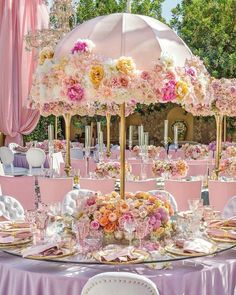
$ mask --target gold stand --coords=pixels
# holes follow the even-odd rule
[[[223,116],[219,114],[215,114],[216,126],[216,147],[215,164],[215,177],[213,177],[217,180],[219,176],[219,171],[220,161],[222,149],[222,130]]]
[[[67,176],[70,176],[71,167],[70,150],[70,131],[71,115],[69,114],[64,114],[63,116],[65,121],[66,133],[66,152],[65,167],[64,171],[65,171]]]
[[[57,141],[58,129],[58,116],[55,116],[55,138]]]
[[[109,158],[111,156],[110,145],[110,126],[111,118],[111,114],[106,114],[107,130],[107,147],[106,156]]]
[[[120,109],[120,119],[121,117],[120,124],[120,162],[121,166],[120,177],[120,195],[122,199],[125,199],[125,156],[126,138],[125,117],[125,103],[122,103]]]
[[[223,142],[226,142],[227,136],[227,116],[224,116],[223,123]]]

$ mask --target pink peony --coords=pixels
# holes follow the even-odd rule
[[[71,49],[72,54],[79,52],[87,52],[88,50],[88,44],[86,42],[82,41],[79,41],[76,43],[75,44],[72,50]]]
[[[96,198],[95,197],[91,197],[87,199],[87,205],[90,206],[94,205],[96,202]]]
[[[176,82],[172,80],[168,82],[164,85],[166,86],[162,88],[162,97],[163,101],[169,102],[170,101],[174,101],[172,100],[176,99],[176,92],[175,90]]]
[[[73,85],[69,87],[68,88],[67,95],[70,100],[73,101],[82,101],[84,98],[84,90],[79,83]]]

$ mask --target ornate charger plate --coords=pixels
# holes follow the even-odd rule
[[[117,250],[113,249],[109,249],[105,250],[102,250],[97,252],[93,252],[93,257],[97,260],[104,263],[109,264],[124,264],[135,263],[139,263],[144,261],[148,259],[149,255],[149,253],[143,250],[136,249],[132,251],[132,255],[136,256],[136,259],[131,259],[128,261],[107,261],[104,259],[102,259],[103,256],[111,254],[115,252],[117,252]],[[125,256],[120,256],[123,257]]]
[[[232,239],[225,237],[219,238],[221,237],[215,237],[211,235],[208,234],[208,238],[212,240],[212,241],[219,242],[234,243],[236,244],[236,239]]]
[[[33,240],[30,238],[25,239],[20,240],[10,243],[0,243],[0,248],[13,247],[17,246],[24,245],[31,242]]]
[[[57,255],[50,255],[46,256],[38,255],[31,255],[24,258],[26,258],[40,260],[47,259],[51,259],[62,258],[73,255],[77,252],[75,251],[76,250],[72,251],[68,249],[63,249],[63,254]]]
[[[200,253],[202,252],[190,253],[184,252],[182,249],[178,248],[173,244],[171,245],[169,245],[165,247],[165,251],[172,254],[180,256],[189,256],[191,257],[204,255],[208,255],[212,254],[217,250],[217,246],[215,245],[213,245],[212,250],[210,253]]]
[[[1,222],[0,225],[0,232],[10,232],[25,231],[30,231],[30,228],[28,227],[18,227],[17,224],[19,223],[17,223]]]

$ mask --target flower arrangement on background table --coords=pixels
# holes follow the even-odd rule
[[[127,224],[133,224],[132,238],[139,239],[139,226],[145,223],[146,227],[142,234],[142,238],[148,237],[152,240],[156,241],[171,233],[171,229],[170,217],[174,212],[170,202],[165,199],[161,196],[153,196],[145,192],[139,192],[135,194],[127,193],[125,201],[116,193],[114,192],[109,195],[103,196],[98,196],[90,197],[81,202],[76,215],[78,222],[90,223],[90,232],[98,231],[102,232],[104,241],[112,239],[118,241],[130,239],[130,236],[127,236],[128,229]]]
[[[220,173],[221,175],[225,175],[225,174],[232,177],[236,178],[236,157],[231,157],[233,158],[222,159],[220,163]]]
[[[153,145],[149,145],[147,150],[148,154],[148,157],[154,159],[160,154],[161,150],[163,150],[163,148],[158,146],[159,147],[157,147]],[[137,157],[141,156],[140,155],[141,150],[140,146],[137,145],[133,147],[132,151],[135,155]]]
[[[171,160],[158,160],[153,163],[152,170],[154,176],[157,177],[162,177],[164,176],[178,178],[182,178],[186,176],[187,174],[188,169],[188,165],[186,161],[182,160],[175,160],[177,161]]]
[[[99,162],[96,166],[95,172],[94,173],[95,177],[100,178],[119,178],[120,176],[120,162]],[[125,167],[127,176],[131,173],[131,165],[127,163],[126,163]]]
[[[236,157],[236,146],[231,145],[231,146],[226,147],[225,151],[224,152],[224,156],[228,158],[231,158]]]
[[[185,158],[197,160],[198,159],[203,159],[207,157],[208,155],[208,146],[202,144],[192,145],[188,143],[186,143],[180,148],[184,151],[185,157]]]

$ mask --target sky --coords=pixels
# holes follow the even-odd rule
[[[171,9],[172,9],[178,4],[182,1],[180,0],[165,0],[164,4],[163,2],[162,11],[163,16],[168,22],[171,18]]]

